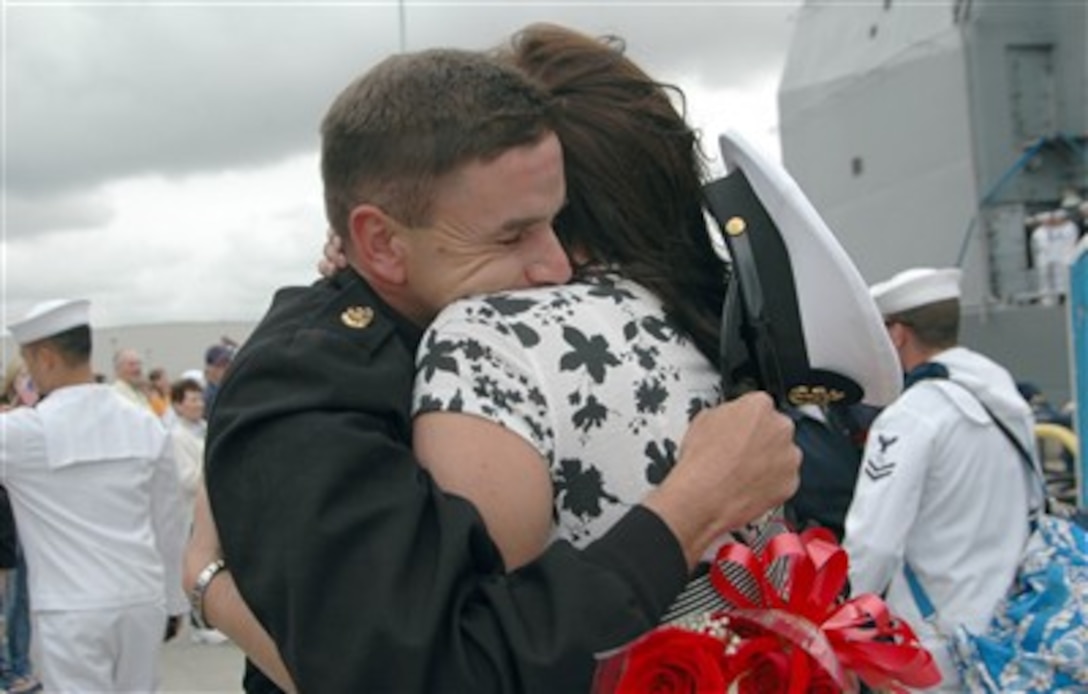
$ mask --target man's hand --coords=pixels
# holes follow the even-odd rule
[[[181,618],[177,615],[173,615],[168,617],[165,629],[163,641],[167,642],[176,637],[180,629]]]
[[[680,541],[689,565],[693,566],[716,538],[749,522],[787,500],[798,488],[801,452],[793,443],[794,426],[789,417],[776,411],[770,396],[758,391],[700,413],[690,426],[681,447],[679,460],[662,484],[647,497],[644,504],[660,516]]]

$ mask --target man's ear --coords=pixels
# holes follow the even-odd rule
[[[31,345],[26,348],[28,357],[34,360],[41,369],[46,372],[50,372],[54,370],[60,359],[60,355],[53,345],[48,342],[39,342],[39,343]]]
[[[891,324],[888,329],[890,338],[894,346],[898,349],[905,347],[911,336],[908,326],[901,322],[896,321]]]
[[[399,285],[406,281],[405,252],[403,241],[397,233],[396,222],[376,206],[365,204],[354,207],[349,216],[349,224],[352,259],[361,273],[368,278],[390,284]]]

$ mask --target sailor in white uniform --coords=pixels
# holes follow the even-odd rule
[[[35,408],[20,408],[0,415],[0,480],[8,489],[29,567],[29,594],[42,678],[48,692],[150,692],[156,689],[158,651],[166,633],[168,616],[183,614],[187,608],[180,581],[181,556],[185,537],[178,479],[169,435],[153,413],[125,402],[110,386],[93,383],[88,301],[49,301],[34,308],[25,319],[9,327],[36,386],[45,396]]]
[[[1069,262],[1079,237],[1077,226],[1064,209],[1058,209],[1040,214],[1041,222],[1031,234],[1031,244],[1041,305],[1055,305],[1069,292]]]
[[[1029,506],[1038,502],[1027,465],[993,419],[997,416],[1029,451],[1035,451],[1032,414],[1007,370],[984,356],[957,345],[959,318],[959,270],[913,269],[871,288],[907,376],[906,391],[880,414],[870,430],[852,504],[846,518],[844,545],[850,556],[850,577],[853,593],[885,594],[890,610],[906,619],[933,653],[943,673],[942,691],[960,691],[962,687],[943,637],[958,623],[979,632],[989,623],[997,604],[1012,584],[1017,563],[1027,539]],[[936,610],[938,629],[924,621],[905,575],[904,564],[910,566]]]

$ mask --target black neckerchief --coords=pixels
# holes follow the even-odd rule
[[[920,381],[931,379],[949,379],[950,375],[946,366],[937,362],[924,362],[906,373],[904,377],[904,389],[909,388]]]

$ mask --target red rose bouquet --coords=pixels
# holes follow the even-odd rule
[[[879,597],[867,594],[848,599],[843,597],[848,565],[847,554],[826,530],[809,530],[800,534],[786,533],[773,537],[759,554],[744,544],[723,545],[711,567],[709,582],[728,606],[676,625],[664,625],[617,651],[601,655],[593,689],[597,694],[727,692],[743,694],[857,692],[862,681],[871,688],[902,692],[908,687],[927,688],[938,684],[941,676],[930,653],[922,647],[908,625],[892,615]]]

